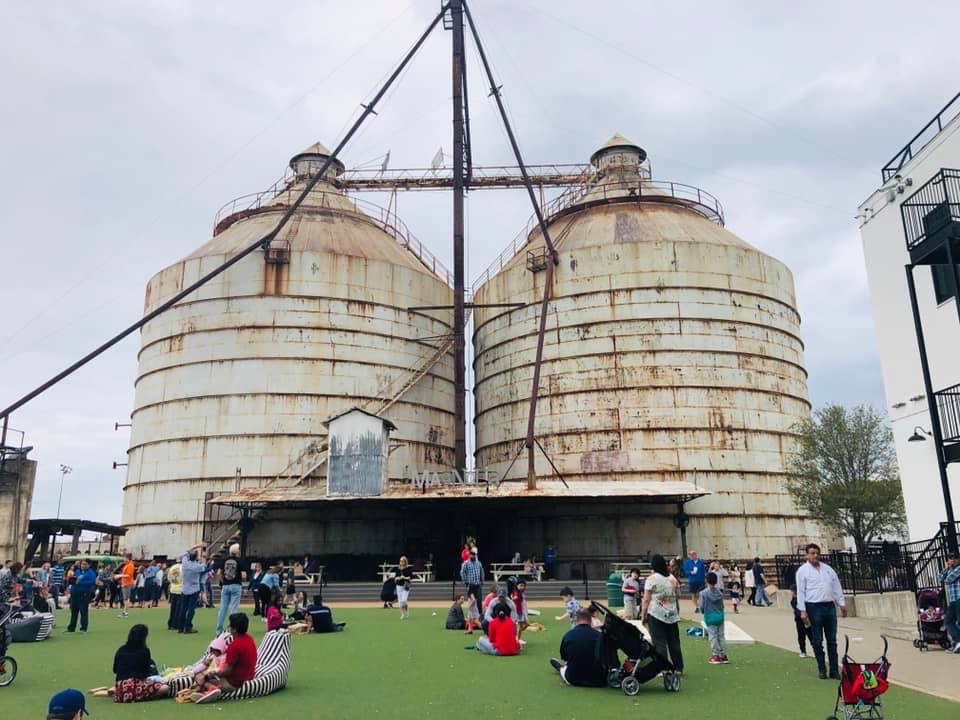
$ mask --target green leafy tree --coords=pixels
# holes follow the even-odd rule
[[[887,534],[903,534],[906,526],[906,517],[892,433],[881,414],[870,406],[859,406],[849,409],[839,405],[827,405],[796,426],[799,444],[789,461],[787,487],[797,505],[829,527],[853,538],[858,552],[862,553],[869,542]]]

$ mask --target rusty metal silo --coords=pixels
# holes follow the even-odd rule
[[[254,253],[143,328],[123,513],[127,547],[138,554],[171,554],[200,540],[205,497],[270,483],[310,444],[326,437],[325,421],[353,407],[384,414],[398,427],[389,466],[391,477],[401,478],[406,468],[445,468],[453,463],[453,367],[450,353],[451,311],[409,311],[418,306],[452,306],[450,275],[416,242],[396,215],[346,196],[334,184],[343,167],[336,161],[267,252]],[[145,311],[151,310],[193,280],[268,232],[330,153],[318,143],[292,158],[287,177],[271,190],[230,204],[218,215],[213,238],[194,253],[155,275],[147,285]]]
[[[822,529],[795,509],[784,487],[785,457],[795,439],[790,428],[810,410],[792,275],[787,267],[725,229],[719,202],[696,187],[651,181],[644,151],[618,134],[592,156],[596,175],[582,187],[572,188],[547,208],[550,232],[561,257],[554,274],[541,375],[536,435],[566,481],[686,481],[711,491],[712,495],[687,503],[689,545],[722,558],[790,550],[796,541],[822,536]],[[547,257],[538,228],[522,235],[475,288],[476,465],[505,471],[525,436]],[[641,524],[644,509],[632,509],[638,523],[624,526],[629,552],[642,553],[673,532],[668,515],[658,516],[663,529]],[[537,474],[542,478],[557,477],[545,458],[537,453]],[[526,477],[526,462],[516,462],[506,480],[520,482]],[[524,303],[515,310],[481,306],[500,303]]]

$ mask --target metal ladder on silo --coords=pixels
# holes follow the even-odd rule
[[[328,458],[328,447],[325,441],[312,441],[275,477],[259,489],[266,489],[274,487],[292,487],[297,486],[324,464]],[[233,522],[218,536],[209,543],[210,547],[215,548],[212,558],[217,559],[221,557],[228,546],[240,539],[241,531],[239,519]],[[264,514],[265,509],[259,509],[252,512],[249,517],[254,522]]]

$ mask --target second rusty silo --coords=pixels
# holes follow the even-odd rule
[[[549,209],[548,224],[561,260],[555,269],[542,364],[536,435],[566,481],[686,482],[709,490],[712,495],[687,503],[689,545],[715,556],[736,557],[790,550],[796,542],[824,536],[820,527],[797,511],[785,488],[785,461],[795,439],[792,428],[810,409],[792,274],[786,266],[725,229],[719,204],[707,193],[680,184],[651,182],[641,149],[618,134],[592,156],[595,175],[585,186],[571,190]],[[547,259],[539,229],[532,230],[521,250],[475,288],[476,463],[505,472],[525,436]],[[608,543],[606,553],[639,554],[674,534],[669,514],[633,506],[615,526],[621,542]],[[537,475],[542,478],[557,477],[546,458],[537,452]],[[527,463],[515,463],[505,481],[524,481]],[[556,525],[542,533],[562,545],[563,530]],[[612,523],[596,524],[595,533],[610,534]],[[482,307],[503,303],[522,303],[522,308]],[[574,537],[589,537],[594,531],[583,525]]]

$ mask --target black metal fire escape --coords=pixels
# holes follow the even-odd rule
[[[949,464],[960,461],[960,384],[934,391],[916,290],[914,268],[931,266],[939,296],[952,296],[960,320],[960,227],[960,170],[943,168],[901,204],[901,215],[910,261],[905,267],[926,395],[946,514],[947,541],[951,549],[957,550],[957,534],[947,470]]]

